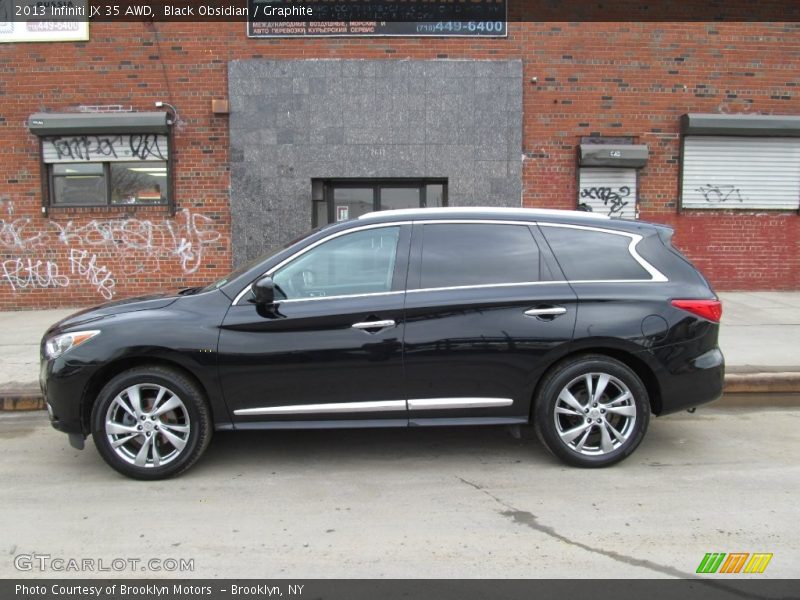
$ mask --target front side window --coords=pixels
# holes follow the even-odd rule
[[[273,280],[283,295],[289,299],[337,296],[389,292],[392,288],[400,227],[392,226],[359,231],[343,235],[322,243],[293,260],[273,274]]]
[[[652,276],[634,259],[629,250],[631,240],[629,236],[598,231],[563,227],[542,225],[541,229],[567,279],[572,281],[625,280],[651,280]]]
[[[433,224],[423,225],[422,247],[420,269],[420,288],[456,287],[513,283],[536,282],[540,280],[540,256],[538,248],[529,228],[523,225],[487,224]]]

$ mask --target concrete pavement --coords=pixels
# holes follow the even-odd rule
[[[721,584],[737,576],[699,576],[694,573],[706,552],[772,552],[773,558],[760,578],[796,578],[800,572],[800,522],[797,518],[800,466],[792,450],[800,422],[800,409],[720,409],[713,405],[693,415],[682,413],[652,421],[643,443],[628,460],[604,470],[569,469],[549,455],[527,427],[522,439],[513,439],[502,427],[326,431],[217,432],[202,460],[180,478],[146,483],[127,479],[108,468],[91,446],[82,452],[70,448],[66,437],[52,430],[43,412],[0,413],[0,437],[4,460],[0,462],[0,578],[148,577],[311,578],[701,578]],[[194,570],[185,572],[64,572],[16,571],[14,557],[36,553],[64,559],[101,559],[107,566],[113,559],[194,559]]]
[[[740,373],[800,372],[800,292],[724,292],[719,294],[723,303],[723,314],[720,338],[720,345],[726,358],[729,372]]]
[[[724,304],[720,341],[727,365],[726,390],[730,392],[755,393],[769,392],[782,393],[800,393],[800,292],[724,292],[719,294]],[[0,409],[42,408],[38,392],[38,355],[41,336],[51,324],[79,309],[77,308],[34,311],[0,312]]]

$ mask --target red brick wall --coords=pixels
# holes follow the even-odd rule
[[[371,38],[248,40],[243,23],[92,23],[89,43],[21,43],[0,45],[0,259],[0,310],[95,303],[112,294],[115,299],[174,285],[198,285],[223,275],[230,267],[230,233],[227,117],[211,114],[211,99],[227,97],[227,61],[234,59],[382,58],[387,59],[522,59],[524,66],[523,205],[574,209],[576,202],[576,147],[581,135],[633,136],[651,148],[650,162],[639,174],[641,217],[675,226],[677,243],[719,289],[800,289],[799,216],[795,213],[678,211],[679,116],[688,112],[744,112],[768,114],[800,114],[796,92],[800,81],[800,29],[797,24],[745,23],[553,23],[510,23],[507,39]],[[180,115],[174,145],[176,201],[181,212],[172,219],[159,207],[140,211],[54,211],[42,217],[38,143],[24,123],[36,111],[71,111],[82,105],[120,104],[138,110],[153,110],[157,99],[176,105]]]

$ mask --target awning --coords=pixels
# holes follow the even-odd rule
[[[649,156],[648,145],[616,144],[579,144],[579,166],[625,167],[642,167],[646,165]]]
[[[690,113],[681,116],[681,133],[689,135],[725,135],[748,136],[800,136],[800,116],[776,115],[759,115],[739,114],[731,115]]]
[[[123,112],[121,113],[36,113],[31,115],[28,120],[28,126],[31,132],[39,136],[60,135],[108,134],[169,133],[168,112]]]

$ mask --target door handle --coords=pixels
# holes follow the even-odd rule
[[[554,317],[565,314],[568,310],[564,307],[543,307],[526,310],[524,313],[526,316],[537,317]]]
[[[351,327],[355,329],[363,330],[376,329],[381,329],[390,327],[394,327],[396,324],[394,320],[377,320],[375,321],[371,321],[354,323]]]

